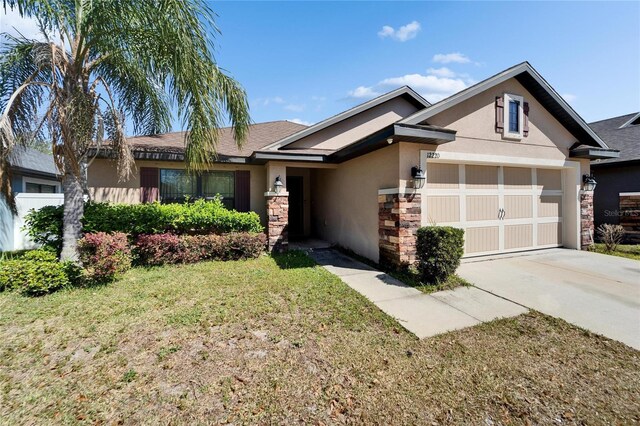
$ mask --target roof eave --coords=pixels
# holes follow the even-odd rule
[[[592,147],[583,147],[581,148],[577,148],[570,150],[570,158],[577,158],[594,160],[597,159],[612,159],[620,157],[620,151],[612,149],[607,149]]]

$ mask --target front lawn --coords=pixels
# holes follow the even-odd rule
[[[13,292],[0,294],[0,416],[3,424],[101,423],[244,424],[332,423],[343,421],[370,424],[497,424],[606,423],[629,424],[640,420],[640,352],[545,316],[534,313],[420,341],[339,280],[300,253],[233,262],[216,262],[130,270],[121,281],[101,287],[66,290],[41,298],[27,298]]]
[[[593,251],[604,254],[606,254],[638,260],[640,260],[640,245],[618,245],[615,251],[607,251],[605,245],[601,243],[597,243],[593,245]]]

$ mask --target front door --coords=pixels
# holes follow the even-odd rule
[[[289,225],[288,227],[289,237],[293,239],[304,237],[304,205],[303,182],[303,176],[287,176],[287,189],[289,193]]]

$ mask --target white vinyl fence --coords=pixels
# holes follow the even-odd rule
[[[2,205],[2,201],[0,201],[0,217],[2,221],[2,226],[0,226],[0,250],[5,251],[17,250],[35,248],[36,245],[30,240],[22,229],[24,225],[24,218],[31,209],[39,209],[45,206],[54,205],[62,205],[64,201],[64,195],[59,193],[49,193],[45,194],[35,193],[20,193],[16,195],[16,200],[18,215],[12,217],[7,207]]]

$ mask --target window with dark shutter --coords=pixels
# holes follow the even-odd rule
[[[523,106],[523,134],[526,138],[527,137],[529,132],[529,103],[524,101]]]
[[[250,171],[235,171],[235,204],[234,208],[241,212],[246,212],[250,211]]]
[[[142,167],[140,170],[140,202],[145,203],[153,202],[158,200],[158,192],[159,170],[158,168],[154,168]]]

